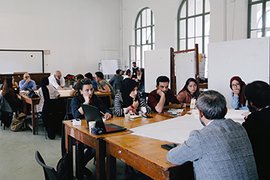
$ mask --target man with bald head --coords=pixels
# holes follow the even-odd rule
[[[53,75],[49,76],[49,80],[50,84],[52,84],[56,89],[60,89],[64,88],[65,84],[65,81],[60,70],[57,70]]]
[[[29,73],[25,73],[23,76],[23,79],[19,82],[19,86],[20,90],[27,90],[31,89],[35,90],[36,89],[36,85],[35,81],[31,79]]]

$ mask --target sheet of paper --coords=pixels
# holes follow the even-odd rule
[[[135,135],[138,135],[151,138],[168,141],[178,143],[182,143],[188,138],[191,131],[200,129],[203,127],[199,120],[194,118],[193,115],[184,115],[186,116],[181,116],[171,119],[160,122],[154,123],[131,129],[131,131],[133,131]]]
[[[244,122],[244,114],[246,114],[250,111],[246,110],[240,110],[228,109],[227,113],[225,117],[225,118],[229,118],[237,122],[242,123]]]
[[[146,137],[162,140],[168,141],[176,143],[183,143],[187,138],[188,140],[189,135],[192,130],[198,130],[203,128],[203,126],[200,122],[198,118],[198,114],[197,111],[193,110],[191,115],[187,114],[183,116],[178,116],[178,117],[163,121],[151,124],[146,125],[131,129],[132,132],[133,130],[133,134]],[[244,116],[241,114],[249,112],[247,111],[249,110],[238,110],[228,109],[228,111],[225,117],[233,120],[236,122],[240,123],[244,122]]]

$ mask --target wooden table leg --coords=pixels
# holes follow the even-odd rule
[[[70,136],[66,135],[66,139],[67,137],[66,142],[67,144],[66,145],[68,153],[68,170],[69,168],[68,174],[69,180],[73,180],[73,138]]]
[[[35,107],[32,103],[31,105],[32,119],[32,131],[34,136],[36,133],[36,125],[35,112]]]
[[[105,150],[106,146],[105,141],[101,139],[97,139],[96,146],[96,179],[99,180],[104,180],[105,178],[105,164],[106,148]]]
[[[83,155],[84,157],[84,144],[78,141],[76,143],[76,154],[75,152],[76,156],[76,176],[78,179],[79,180],[83,180],[83,172],[84,168],[83,163],[84,165],[83,161],[84,161]]]
[[[107,180],[115,180],[116,178],[116,158],[112,156],[107,154],[107,160],[106,165],[107,169],[106,170]]]

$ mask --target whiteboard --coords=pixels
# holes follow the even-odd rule
[[[119,68],[118,64],[118,60],[112,59],[110,60],[101,60],[101,71],[102,71],[104,75],[110,75],[115,74],[117,69]]]
[[[145,67],[145,92],[150,92],[155,89],[156,89],[156,79],[160,76],[168,76],[166,77],[170,78],[170,50],[169,48],[167,49],[162,49],[149,51],[145,51],[144,54],[145,59],[144,63]]]
[[[195,78],[196,70],[196,56],[195,50],[194,52],[182,53],[175,53],[175,66],[176,84],[176,93],[177,93],[184,87],[185,83],[188,78]]]
[[[231,108],[231,90],[229,86],[231,76],[239,75],[246,84],[251,82],[255,80],[261,80],[269,83],[270,81],[269,71],[270,67],[269,62],[269,37],[266,38],[249,39],[233,41],[211,43],[209,44],[208,81],[208,88],[221,92],[225,97],[227,101],[227,107]]]
[[[7,74],[17,72],[22,72],[39,73],[43,72],[42,53],[42,51],[16,51],[8,51],[0,50],[0,63],[1,61],[0,72],[2,74]]]

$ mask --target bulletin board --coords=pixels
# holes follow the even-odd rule
[[[243,81],[247,84],[255,80],[261,80],[270,83],[270,75],[269,71],[270,67],[269,63],[270,55],[269,50],[270,46],[269,41],[269,36],[264,38],[247,39],[241,40],[231,41],[211,43],[209,45],[209,51],[208,74],[208,88],[218,91],[224,95],[227,101],[227,107],[231,108],[231,90],[229,86],[231,76],[239,75]]]

